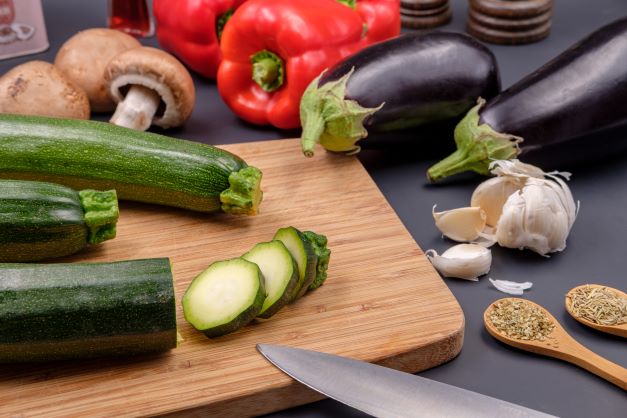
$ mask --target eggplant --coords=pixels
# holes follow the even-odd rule
[[[492,160],[518,158],[525,162],[553,169],[568,169],[621,153],[627,149],[627,17],[605,26],[586,37],[537,70],[487,102],[481,100],[456,127],[454,133],[457,150],[452,154],[429,169],[427,175],[430,180],[435,181],[463,171],[473,170],[481,174],[489,174],[489,165]]]
[[[492,97],[500,91],[500,79],[496,60],[491,51],[468,35],[457,33],[433,32],[426,34],[409,34],[370,46],[345,59],[323,73],[309,85],[301,100],[300,110],[302,129],[302,148],[305,155],[312,156],[315,144],[319,142],[324,148],[331,151],[352,153],[359,152],[360,146],[355,144],[370,132],[396,132],[423,125],[428,125],[452,119],[459,120],[474,105],[479,97]]]

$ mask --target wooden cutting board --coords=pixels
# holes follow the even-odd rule
[[[347,356],[410,372],[425,370],[454,358],[461,350],[465,321],[460,306],[357,159],[319,151],[313,159],[302,157],[297,140],[280,140],[223,146],[263,171],[264,200],[258,217],[239,217],[220,214],[210,215],[123,201],[116,239],[62,261],[105,261],[170,256],[176,281],[178,327],[184,340],[178,348],[166,354],[130,358],[1,366],[0,371],[0,415],[13,417],[134,416],[166,414],[209,417],[238,417],[258,415],[318,400],[323,397],[292,380],[267,362],[255,349],[255,343],[283,344]],[[179,301],[191,280],[213,261],[239,256],[258,242],[270,240],[278,228],[290,225],[327,235],[332,253],[327,283],[281,311],[271,319],[246,326],[238,332],[210,340],[184,321]]]

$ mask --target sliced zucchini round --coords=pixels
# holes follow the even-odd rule
[[[250,261],[258,265],[264,278],[267,296],[259,313],[258,316],[264,318],[269,318],[277,312],[290,301],[290,297],[293,295],[299,280],[298,266],[291,254],[284,244],[281,241],[275,240],[270,242],[262,243],[257,244],[248,252],[241,257],[244,259]]]
[[[244,326],[257,316],[263,305],[266,295],[263,276],[257,264],[238,258],[213,263],[193,280],[183,297],[182,303],[185,319],[198,330],[203,332],[207,337],[215,337],[227,334]]]
[[[299,270],[299,280],[295,290],[289,301],[292,302],[301,297],[307,290],[310,285],[315,279],[316,275],[317,258],[313,247],[303,233],[294,227],[290,226],[285,228],[280,228],[276,233],[273,239],[281,241],[287,248],[296,262]]]

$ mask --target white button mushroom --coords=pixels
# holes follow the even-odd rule
[[[27,114],[62,118],[89,119],[90,113],[89,101],[85,92],[73,83],[51,64],[43,61],[30,61],[15,67],[3,75],[0,79],[0,113]]]
[[[113,57],[126,50],[141,47],[140,43],[133,37],[117,30],[102,28],[93,28],[79,32],[67,40],[61,47],[56,56],[54,64],[61,71],[71,80],[87,93],[92,111],[97,112],[112,112],[115,108],[115,104],[109,94],[104,77],[104,72],[107,64]]]
[[[110,122],[122,126],[138,130],[147,130],[151,124],[165,128],[173,127],[181,125],[191,116],[195,99],[195,90],[191,76],[184,66],[173,56],[161,50],[148,47],[143,47],[126,51],[119,54],[110,61],[105,71],[105,78],[108,84],[110,93],[114,100],[119,103]]]

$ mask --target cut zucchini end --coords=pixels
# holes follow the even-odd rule
[[[220,198],[222,211],[230,214],[253,215],[257,214],[259,205],[261,202],[263,195],[261,188],[262,171],[252,166],[248,166],[236,172],[231,173],[228,180],[231,187],[221,193]]]
[[[289,251],[281,241],[276,240],[257,244],[248,252],[241,257],[244,259],[250,261],[258,265],[264,278],[264,282],[267,294],[266,298],[260,311],[257,316],[266,319],[271,317],[289,302],[294,293],[299,280],[297,264]]]
[[[308,286],[308,290],[313,290],[321,286],[325,281],[327,277],[328,264],[330,260],[331,250],[327,246],[328,239],[323,235],[314,233],[313,231],[305,231],[303,234],[311,244],[313,248],[317,258],[315,277],[311,284]]]
[[[315,253],[313,247],[301,231],[294,227],[290,227],[282,228],[278,230],[274,237],[275,240],[282,241],[289,251],[297,264],[299,272],[299,281],[293,294],[290,299],[292,303],[304,294],[309,286],[313,282],[315,275],[315,270],[317,262]]]
[[[262,308],[266,295],[262,273],[257,265],[244,259],[237,258],[213,263],[193,280],[183,297],[182,303],[185,318],[189,323],[208,337],[218,337],[237,330],[253,320]]]
[[[88,243],[93,245],[98,244],[104,241],[115,238],[116,234],[116,224],[119,217],[119,211],[116,190],[101,191],[91,190],[83,190],[79,192],[79,198],[84,211],[84,219],[89,231],[88,236]]]

